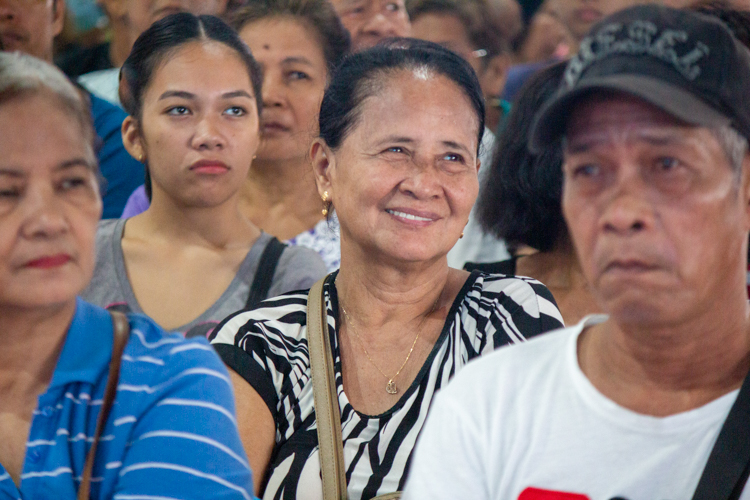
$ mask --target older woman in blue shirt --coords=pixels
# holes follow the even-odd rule
[[[101,429],[91,474],[84,474],[84,463],[93,443],[113,353],[113,323],[109,313],[77,298],[92,276],[94,264],[94,238],[102,208],[89,112],[80,95],[59,70],[27,55],[1,53],[0,62],[0,284],[0,498],[76,498],[83,477],[90,486],[91,498],[251,498],[251,473],[238,436],[230,383],[225,369],[206,342],[165,335],[155,324],[143,316],[129,316],[130,334],[125,345],[114,404]]]

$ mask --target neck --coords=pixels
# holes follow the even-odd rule
[[[127,58],[131,50],[133,42],[130,38],[130,32],[126,24],[119,20],[111,19],[111,23],[110,23],[112,35],[109,48],[110,61],[115,68],[121,67]]]
[[[618,324],[613,320],[589,329],[579,338],[579,362],[584,373],[603,393],[622,405],[645,414],[669,415],[701,406],[740,386],[750,368],[750,308],[746,299],[740,295],[735,301],[716,301],[713,305],[722,304],[676,325],[650,324]]]
[[[587,282],[572,245],[566,239],[557,244],[553,249],[547,252],[536,252],[529,255],[522,255],[517,262],[518,275],[534,277],[551,289],[578,289],[587,287]]]
[[[284,161],[265,161],[257,159],[253,162],[240,194],[242,210],[255,224],[284,239],[291,238],[303,230],[314,227],[322,218],[321,211],[323,206],[318,194],[312,169],[308,161],[304,158]],[[295,221],[288,227],[293,229],[290,234],[284,234],[284,226],[291,221]]]
[[[206,207],[188,207],[180,205],[155,187],[150,207],[140,217],[152,234],[159,235],[165,239],[180,244],[192,244],[228,249],[234,246],[246,246],[249,238],[253,241],[260,235],[260,230],[241,214],[238,205],[238,196],[234,195],[227,201],[216,206]]]
[[[450,278],[450,270],[445,256],[428,263],[398,266],[364,255],[357,249],[349,248],[342,237],[342,250],[341,269],[336,281],[336,285],[340,303],[344,304],[348,314],[356,318],[358,324],[362,325],[362,331],[377,330],[389,323],[408,325],[414,321],[422,321],[427,316],[439,312],[446,306],[450,307],[450,294],[444,292],[448,286]]]
[[[26,396],[35,396],[41,393],[50,382],[75,311],[75,299],[64,304],[48,308],[28,310],[11,307],[0,307],[0,395],[7,396],[11,399],[22,399]]]
[[[293,206],[308,204],[314,200],[317,210],[321,204],[318,197],[313,172],[309,162],[305,158],[274,161],[266,161],[259,159],[254,160],[249,171],[243,192],[244,198],[253,205],[260,204],[276,205],[281,203]]]

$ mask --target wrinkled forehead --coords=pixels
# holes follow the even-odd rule
[[[661,135],[668,137],[690,136],[705,128],[690,125],[652,104],[638,97],[620,92],[595,92],[583,96],[575,102],[567,119],[563,143],[566,151],[576,150],[580,146],[637,139],[643,136],[656,137]]]

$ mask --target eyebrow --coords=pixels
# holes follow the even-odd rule
[[[83,167],[94,171],[94,165],[82,157],[78,157],[62,162],[54,168],[55,172],[63,171],[77,167]],[[25,172],[21,169],[15,169],[11,167],[0,168],[0,175],[7,176],[13,178],[22,178],[26,176]]]
[[[158,100],[162,100],[175,97],[178,98],[182,98],[190,100],[194,100],[197,99],[197,95],[186,91],[180,91],[175,90],[171,91],[166,91],[160,96]],[[227,92],[221,95],[222,98],[227,99],[235,98],[240,97],[245,97],[251,99],[253,98],[247,91],[243,90],[237,90],[235,91]]]
[[[562,149],[572,154],[585,153],[598,145],[606,144],[609,140],[598,134],[592,134],[592,137],[581,141],[577,144],[571,142],[567,136],[563,136]],[[655,135],[651,133],[646,132],[642,133],[629,134],[639,141],[642,141],[655,146],[664,146],[672,144],[678,144],[683,143],[682,137],[675,133],[671,133]]]
[[[413,144],[417,141],[407,136],[389,136],[378,142],[378,145],[391,142]],[[440,143],[449,148],[454,149],[458,149],[470,154],[470,149],[460,143],[453,141],[445,140]]]
[[[291,56],[293,57],[288,57],[283,60],[281,64],[292,64],[297,63],[304,64],[309,66],[313,66],[313,64],[310,60],[303,56]]]

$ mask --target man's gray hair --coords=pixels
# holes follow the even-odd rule
[[[748,151],[748,140],[732,127],[728,125],[725,125],[711,130],[724,151],[729,162],[735,174],[738,180],[741,175],[743,163]]]
[[[32,56],[18,52],[0,52],[0,107],[7,102],[22,96],[44,93],[56,100],[67,113],[80,124],[82,130],[87,143],[94,147],[95,133],[93,127],[89,102],[76,88],[64,73],[54,66]],[[45,118],[39,117],[40,121]]]

